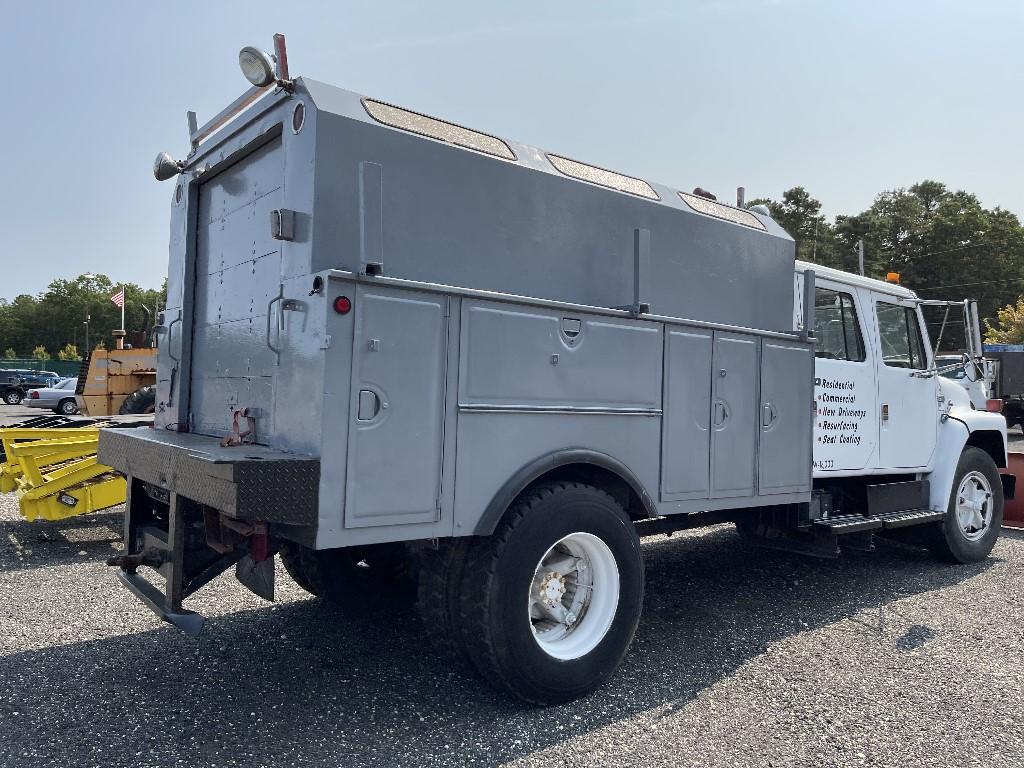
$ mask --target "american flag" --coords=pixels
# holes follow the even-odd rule
[[[117,293],[110,297],[110,300],[117,306],[123,308],[125,300],[124,287]]]

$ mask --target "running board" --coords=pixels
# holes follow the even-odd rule
[[[822,519],[814,521],[815,527],[836,535],[842,535],[875,530],[888,530],[922,524],[940,522],[944,519],[947,513],[928,509],[912,509],[881,514],[869,517],[861,515],[846,515]]]

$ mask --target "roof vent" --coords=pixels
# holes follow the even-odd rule
[[[508,145],[498,138],[451,123],[371,99],[363,99],[363,107],[373,119],[383,124],[440,141],[480,152],[506,160],[515,160],[516,156]]]
[[[699,213],[707,215],[759,230],[766,231],[766,227],[758,218],[748,211],[732,207],[706,198],[682,192],[678,192],[679,196],[690,208]]]
[[[558,171],[567,176],[632,194],[655,200],[660,199],[654,189],[645,181],[595,166],[589,165],[556,155],[548,154],[547,159]]]

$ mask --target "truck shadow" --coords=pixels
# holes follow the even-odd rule
[[[117,765],[170,763],[172,756],[196,766],[221,765],[230,757],[247,764],[358,765],[490,765],[510,761],[656,707],[673,711],[788,636],[841,621],[902,651],[919,647],[935,636],[932,628],[915,624],[894,639],[892,630],[900,598],[958,583],[982,572],[995,561],[957,568],[937,563],[922,551],[885,546],[873,553],[822,562],[747,548],[728,527],[648,541],[645,611],[633,649],[613,681],[586,700],[544,711],[515,703],[433,653],[411,604],[369,604],[364,612],[346,616],[313,598],[211,618],[199,641],[191,641],[167,628],[111,638],[14,653],[0,657],[0,743],[11,745],[4,765],[54,763]],[[68,757],[69,739],[75,740],[78,757]],[[32,745],[24,758],[15,744]]]

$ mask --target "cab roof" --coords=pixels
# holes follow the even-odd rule
[[[801,272],[807,269],[813,270],[817,277],[843,283],[854,286],[907,299],[918,299],[917,295],[909,289],[901,285],[863,276],[829,267],[797,260],[796,265],[797,271]]]

